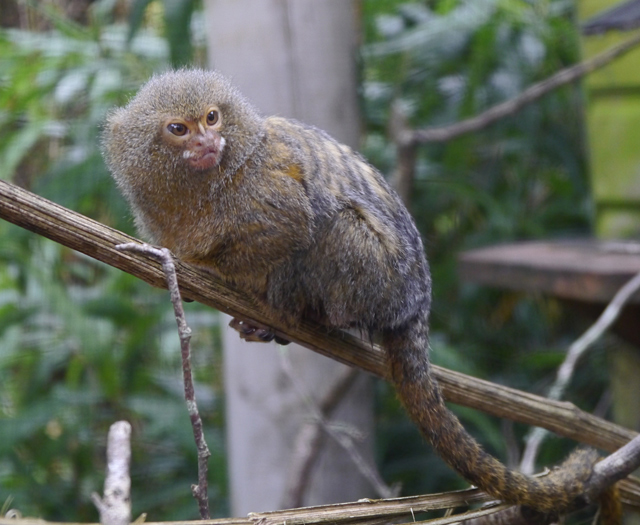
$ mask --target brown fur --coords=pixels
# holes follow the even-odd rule
[[[599,510],[599,522],[604,525],[619,525],[623,523],[623,508],[618,486],[615,484],[606,489],[598,496]]]
[[[483,450],[444,405],[439,387],[430,372],[428,330],[431,284],[421,239],[407,210],[379,173],[361,157],[316,128],[283,118],[262,118],[224,78],[213,72],[177,71],[154,77],[125,108],[114,111],[109,117],[104,137],[105,156],[113,175],[133,208],[138,226],[150,241],[170,248],[178,257],[205,267],[230,284],[250,291],[269,313],[290,324],[307,315],[332,327],[356,327],[381,334],[397,392],[413,420],[445,461],[461,475],[496,498],[530,507],[545,514],[562,514],[585,503],[582,496],[597,456],[591,451],[579,451],[544,478],[531,478],[509,470]],[[201,112],[213,105],[220,108],[222,125],[220,132],[227,142],[219,165],[203,172],[191,169],[176,148],[161,139],[161,123],[176,115],[183,119],[202,118]]]

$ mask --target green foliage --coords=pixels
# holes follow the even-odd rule
[[[589,232],[591,210],[583,149],[582,94],[573,84],[553,92],[536,103],[478,133],[461,137],[444,144],[431,144],[420,147],[414,191],[410,205],[423,236],[433,272],[434,304],[432,319],[434,362],[454,362],[452,367],[474,375],[542,393],[570,340],[584,324],[579,320],[570,320],[556,301],[537,295],[502,292],[461,283],[456,268],[456,257],[464,249],[516,240],[582,235]],[[528,86],[579,60],[578,36],[573,19],[573,4],[564,0],[525,2],[517,0],[479,0],[471,2],[451,0],[413,2],[364,0],[366,42],[363,50],[364,108],[369,131],[364,152],[383,172],[390,173],[395,165],[395,149],[387,137],[388,109],[393,101],[400,103],[415,128],[446,125],[477,114],[518,94]],[[406,493],[434,492],[454,482],[445,466],[436,467],[410,425],[397,422],[405,416],[395,402],[385,401],[382,416],[384,435],[394,437],[381,443],[380,455],[386,475],[404,481]],[[492,452],[504,457],[506,452],[498,420],[461,410],[466,425]],[[607,383],[602,367],[594,367],[587,374],[598,396]],[[556,441],[541,460],[556,461],[566,451]],[[391,449],[391,444],[403,440],[403,450]],[[593,391],[586,405],[594,405]],[[515,432],[521,436],[524,429],[517,427]]]
[[[197,516],[189,490],[196,473],[193,439],[181,391],[178,340],[165,293],[152,290],[145,283],[52,243],[21,232],[16,227],[3,223],[0,232],[3,240],[11,239],[2,254],[0,325],[0,398],[3,404],[0,413],[0,487],[14,498],[13,505],[25,514],[45,516],[49,519],[95,521],[95,510],[88,497],[92,491],[101,491],[104,468],[104,444],[109,425],[120,418],[130,421],[134,428],[133,446],[134,510],[165,517]],[[205,416],[207,438],[219,464],[222,457],[222,438],[219,425],[220,399],[219,386],[200,376],[198,396],[201,410]],[[215,323],[215,313],[208,312],[208,328],[201,325],[195,347],[204,372],[218,361],[218,347],[207,334]],[[223,478],[212,481],[215,496],[224,492]]]
[[[197,478],[196,452],[183,398],[178,335],[167,295],[132,277],[4,222],[0,222],[0,495],[25,515],[68,521],[95,521],[98,515],[89,497],[92,491],[103,492],[105,440],[110,423],[124,418],[133,425],[133,513],[148,512],[151,520],[197,518],[198,512],[189,487]],[[79,25],[50,10],[31,3],[54,27],[46,33],[4,29],[0,32],[0,177],[16,182],[63,205],[131,233],[130,215],[104,166],[99,149],[99,129],[109,108],[123,103],[154,70],[168,67],[170,46],[145,23],[131,36],[126,26],[112,23],[113,2],[103,0],[93,3],[89,26]],[[221,423],[221,381],[211,370],[219,368],[220,350],[216,312],[190,304],[187,311],[194,331],[194,369],[199,383],[197,394],[212,455],[210,489],[213,513],[226,514],[226,481]]]
[[[170,48],[170,61],[173,67],[186,66],[191,60],[194,52],[192,40],[185,37],[191,34],[191,25],[194,14],[201,4],[200,0],[162,0],[163,20],[164,33]],[[143,23],[146,9],[155,0],[134,0],[132,4],[129,19],[129,27],[128,40],[131,41]]]

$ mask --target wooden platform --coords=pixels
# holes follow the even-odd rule
[[[462,280],[482,285],[519,291],[540,292],[570,301],[577,308],[592,318],[598,315],[623,285],[640,271],[640,242],[620,242],[586,240],[578,241],[527,242],[488,247],[464,252],[459,257],[459,275]],[[632,297],[614,328],[617,333],[629,341],[640,346],[640,291]]]
[[[582,241],[529,242],[496,246],[464,252],[459,258],[459,275],[463,280],[485,285],[516,290],[545,292],[558,297],[596,303],[605,303],[611,300],[620,287],[640,271],[640,242],[615,242],[590,240]],[[640,292],[633,297],[631,302],[640,304]]]

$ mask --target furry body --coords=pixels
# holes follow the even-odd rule
[[[545,514],[562,514],[584,503],[582,495],[596,457],[593,452],[581,451],[571,456],[564,466],[537,480],[506,469],[502,464],[484,452],[444,404],[436,380],[431,376],[428,355],[428,323],[431,287],[429,270],[420,236],[406,208],[377,171],[351,149],[338,143],[321,130],[285,118],[262,118],[224,78],[213,72],[179,71],[154,77],[126,107],[111,113],[104,138],[105,155],[113,175],[132,206],[138,227],[150,241],[170,248],[178,258],[205,267],[232,286],[249,291],[269,313],[292,325],[305,315],[334,328],[358,327],[381,335],[393,381],[402,402],[422,432],[447,463],[469,481],[495,497],[532,508]],[[213,103],[220,112],[219,134],[224,138],[219,164],[207,170],[196,170],[185,160],[192,155],[161,139],[162,123],[176,116],[193,122]]]

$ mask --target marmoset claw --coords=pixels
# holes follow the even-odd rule
[[[230,321],[229,326],[235,330],[240,334],[241,339],[251,342],[263,342],[265,343],[273,341],[279,344],[284,345],[289,344],[289,341],[278,336],[273,332],[265,328],[257,327],[249,322],[234,318]]]

